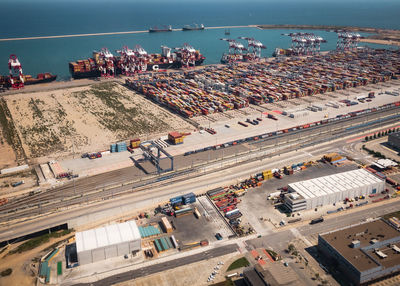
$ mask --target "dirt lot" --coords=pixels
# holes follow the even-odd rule
[[[53,249],[53,245],[64,240],[72,234],[70,234],[59,238],[52,238],[47,242],[31,250],[17,254],[8,255],[9,251],[17,247],[22,243],[13,244],[7,249],[0,254],[0,271],[4,271],[7,267],[12,269],[12,275],[4,277],[0,277],[0,286],[19,285],[23,286],[26,285],[35,285],[36,281],[36,277],[39,265],[38,260],[52,249]]]
[[[13,163],[16,159],[16,157],[12,148],[7,142],[4,137],[2,132],[0,129],[0,169],[1,169],[13,166]]]
[[[114,82],[105,82],[87,86],[24,94],[9,95],[6,101],[27,156],[32,159],[44,156],[54,159],[74,153],[79,153],[107,149],[109,148],[109,144],[117,141],[147,135],[150,139],[158,134],[166,135],[168,131],[176,130],[183,131],[193,131],[193,127],[185,121],[152,103],[124,87]]]

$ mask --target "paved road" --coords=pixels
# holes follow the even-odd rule
[[[309,239],[316,240],[318,234],[344,227],[353,224],[359,223],[368,218],[374,218],[382,216],[382,215],[396,211],[400,208],[400,201],[396,199],[396,201],[388,203],[384,205],[377,203],[376,206],[372,206],[364,207],[357,211],[354,210],[351,212],[332,215],[325,218],[324,222],[318,224],[312,225],[307,224],[296,227],[290,228],[291,226],[282,230],[264,237],[252,239],[245,242],[252,248],[265,247],[271,247],[278,250],[282,250],[286,248],[289,241],[297,237],[303,236]]]
[[[211,250],[174,260],[163,263],[161,263],[146,267],[130,271],[112,276],[106,278],[92,283],[88,283],[74,284],[81,286],[111,285],[119,283],[137,278],[164,271],[178,267],[201,261],[225,255],[231,253],[236,252],[238,248],[237,244],[233,243],[221,247],[215,248]]]

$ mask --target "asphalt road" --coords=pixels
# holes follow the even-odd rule
[[[318,234],[330,231],[361,222],[368,218],[376,218],[391,212],[398,211],[400,207],[400,202],[398,200],[384,205],[377,203],[376,206],[364,208],[356,211],[340,213],[340,215],[335,216],[335,215],[325,218],[324,222],[312,225],[307,224],[296,227],[290,226],[283,228],[275,233],[259,238],[257,238],[246,241],[250,248],[267,247],[271,247],[279,251],[287,248],[288,242],[297,237],[303,236],[307,238],[316,239]]]
[[[178,267],[205,260],[225,255],[231,253],[236,252],[238,248],[237,244],[233,243],[221,247],[215,248],[211,250],[177,259],[163,263],[156,264],[151,266],[145,267],[108,277],[104,279],[92,283],[88,283],[74,284],[80,286],[112,285],[137,278],[145,276],[159,272],[164,271]]]

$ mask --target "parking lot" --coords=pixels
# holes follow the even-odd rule
[[[317,164],[301,171],[295,172],[293,175],[285,176],[281,179],[273,178],[263,183],[262,186],[254,189],[250,189],[245,196],[241,198],[242,200],[238,207],[245,217],[255,229],[258,234],[264,235],[270,233],[272,228],[277,227],[282,220],[286,221],[289,219],[286,214],[275,208],[274,200],[268,200],[268,195],[275,192],[291,183],[334,174],[336,173],[350,171],[358,168],[356,164],[349,164],[341,167],[337,167],[324,163],[317,163]],[[323,207],[319,207],[317,211],[313,210],[307,210],[296,213],[295,218],[310,219],[326,214],[327,211],[338,207],[334,206],[325,206]]]
[[[215,238],[216,233],[220,233],[224,239],[225,239],[234,233],[232,231],[227,225],[213,207],[205,196],[198,197],[196,203],[191,204],[192,209],[197,208],[201,215],[198,219],[192,212],[186,215],[180,217],[170,216],[167,217],[174,229],[172,233],[177,241],[179,245],[185,245],[207,239],[211,243],[217,241],[216,236]],[[156,215],[151,220],[152,222],[159,221],[163,215]]]

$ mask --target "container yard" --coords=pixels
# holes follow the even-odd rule
[[[199,70],[156,75],[140,75],[126,81],[127,86],[133,88],[152,100],[163,105],[185,117],[192,117],[248,107],[249,103],[255,105],[283,101],[289,99],[315,95],[378,83],[396,79],[400,76],[400,51],[376,50],[363,48],[355,51],[339,52],[333,52],[306,57],[277,58],[255,63],[240,63],[224,66],[210,66]]]

